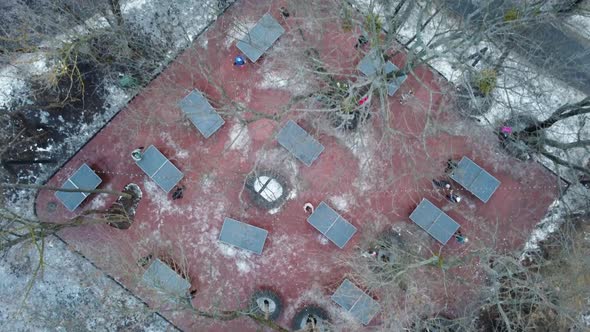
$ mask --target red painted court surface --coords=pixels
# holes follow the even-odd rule
[[[99,188],[121,190],[127,183],[137,183],[144,192],[133,225],[129,230],[119,230],[102,224],[65,230],[61,235],[98,266],[150,302],[159,311],[185,330],[254,331],[256,326],[248,317],[225,323],[195,316],[186,311],[168,311],[139,287],[142,271],[136,261],[152,253],[163,253],[187,268],[193,286],[199,290],[192,304],[202,310],[241,308],[255,288],[270,288],[281,294],[285,308],[278,321],[287,326],[298,309],[311,302],[325,306],[334,321],[358,330],[328,298],[348,273],[338,258],[356,251],[365,226],[378,221],[389,223],[406,223],[413,232],[423,232],[407,218],[422,197],[428,198],[458,222],[470,242],[462,246],[452,240],[441,250],[444,258],[469,257],[470,252],[485,245],[503,250],[519,249],[556,196],[556,178],[534,163],[523,163],[507,157],[497,149],[495,136],[455,117],[442,91],[446,89],[440,78],[426,67],[417,68],[394,97],[388,97],[384,109],[375,94],[370,99],[373,115],[357,132],[335,131],[318,103],[293,102],[292,97],[312,92],[321,85],[312,72],[303,46],[316,48],[329,69],[344,77],[357,75],[354,68],[364,54],[353,47],[358,35],[340,29],[334,7],[293,11],[287,21],[279,16],[280,3],[240,2],[227,12],[189,49],[181,55],[50,180],[48,185],[61,185],[83,162],[91,166],[103,180]],[[464,191],[462,203],[454,206],[432,187],[431,179],[443,177],[446,159],[468,156],[503,183],[486,205]],[[234,42],[266,12],[270,12],[288,30],[262,59],[241,69],[232,66],[233,57],[239,54]],[[183,199],[175,200],[166,194],[135,165],[129,154],[135,148],[153,144],[185,174],[182,184],[186,186]],[[316,204],[325,201],[359,229],[342,251],[307,224],[304,202]],[[254,170],[274,170],[287,180],[289,198],[279,210],[269,212],[253,205],[244,186],[245,177]],[[177,102],[195,88],[204,92],[226,121],[225,125],[207,140],[183,116]],[[311,167],[306,167],[278,144],[274,136],[286,119],[294,119],[326,147]],[[224,217],[230,217],[270,231],[261,257],[217,242]],[[473,302],[474,286],[443,288],[438,282],[424,285],[433,311],[458,312]],[[48,203],[57,201],[52,192],[42,192],[37,199],[37,214],[42,220],[59,221],[80,214],[83,210],[109,207],[117,197],[93,194],[72,214],[59,204],[54,213],[47,210]],[[467,259],[463,265],[444,271],[480,284],[483,278],[477,261]],[[425,235],[424,246],[439,251],[440,245]],[[411,90],[414,96],[402,105],[398,96]],[[439,280],[440,269],[430,268],[430,280]],[[392,61],[401,68],[404,56],[396,56]],[[325,18],[311,22],[309,15]],[[380,301],[378,289],[372,293]],[[379,324],[379,315],[371,323]]]

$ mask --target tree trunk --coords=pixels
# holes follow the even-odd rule
[[[523,132],[532,133],[539,130],[545,129],[550,127],[554,124],[559,121],[573,116],[585,114],[590,113],[590,97],[586,97],[586,98],[579,102],[574,104],[568,104],[564,105],[559,108],[547,119],[538,123],[532,124],[522,130]]]
[[[111,7],[112,12],[116,18],[117,24],[120,28],[124,23],[124,20],[122,14],[120,2],[120,0],[109,0],[109,3]]]

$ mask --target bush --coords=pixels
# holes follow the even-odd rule
[[[480,72],[476,82],[476,86],[479,92],[484,96],[489,96],[496,86],[497,80],[497,72],[493,69],[485,69]]]
[[[372,32],[380,32],[382,29],[382,23],[380,18],[377,14],[371,13],[370,13],[365,16],[365,28],[369,33]]]
[[[504,21],[506,22],[510,22],[518,20],[521,16],[520,12],[517,8],[513,7],[509,9],[504,13]]]
[[[343,3],[343,8],[341,22],[341,26],[344,31],[348,32],[352,30],[352,17],[350,9],[347,3]]]

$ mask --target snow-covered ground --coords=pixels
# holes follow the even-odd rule
[[[126,330],[159,331],[171,328],[162,318],[149,312],[144,305],[81,257],[73,253],[58,239],[49,239],[45,257],[46,263],[42,277],[34,284],[29,297],[22,307],[20,301],[37,258],[34,249],[14,250],[0,260],[0,330],[18,331],[57,330]],[[579,100],[583,94],[558,81],[541,73],[531,67],[526,68],[526,63],[514,55],[506,61],[518,63],[518,71],[511,72],[507,70],[499,79],[500,84],[494,96],[496,101],[491,110],[482,116],[482,123],[487,123],[491,128],[510,113],[511,109],[531,110],[541,118],[546,117],[555,107],[567,102]],[[160,36],[161,30],[153,30],[153,26],[168,26],[166,33],[171,33],[177,41],[171,50],[170,58],[194,39],[197,34],[213,20],[218,12],[217,0],[198,0],[169,2],[165,0],[131,0],[124,2],[123,13],[126,19],[134,22],[149,32]],[[52,64],[42,53],[19,57],[9,66],[0,69],[0,108],[27,103],[29,89],[27,77],[49,73]],[[114,85],[108,85],[104,114],[96,118],[92,128],[83,125],[65,129],[83,134],[73,136],[71,144],[73,153],[107,122],[132,96]],[[584,188],[570,188],[567,198],[555,203],[554,208],[539,226],[539,231],[532,235],[528,245],[532,246],[554,228],[564,206],[571,207],[578,206],[579,191]],[[459,52],[451,52],[440,45],[435,51],[446,54],[446,58],[438,58],[430,64],[452,82],[460,83],[464,72],[456,67],[457,60],[452,58]],[[515,84],[515,79],[522,79],[522,70],[528,70],[538,83],[537,91],[520,92],[516,89],[501,89]],[[28,216],[32,216],[32,200],[30,192],[22,191],[13,208]],[[400,31],[400,40],[406,41],[413,36],[418,19],[417,12],[412,12],[410,18]],[[432,21],[432,28],[426,31],[424,41],[447,25],[457,24],[451,18],[443,16]],[[275,87],[282,84],[292,78],[279,73],[266,73],[264,84]],[[242,138],[249,134],[237,127],[233,129],[235,143],[229,148],[247,151],[249,146],[242,144]],[[568,139],[567,131],[571,132],[575,123],[567,123],[562,127],[556,127],[551,137],[560,140]],[[567,23],[578,28],[581,35],[588,31],[589,22],[573,15]],[[331,202],[344,211],[352,203],[346,196],[331,197]],[[465,50],[453,50],[473,53],[487,44],[465,45]],[[42,182],[53,170],[48,168],[35,181]],[[94,25],[106,24],[104,20],[95,16],[92,21]],[[251,266],[242,262],[238,267],[241,272],[249,270]],[[491,49],[489,53],[497,55],[499,51]],[[235,31],[237,36],[244,31]],[[200,43],[206,45],[206,39]]]
[[[72,252],[69,248],[56,238],[49,238],[44,256],[45,265],[41,275],[36,280],[26,301],[22,301],[38,257],[33,248],[15,248],[0,259],[0,331],[78,331],[82,330],[103,331],[135,330],[140,331],[166,331],[175,329],[167,321],[152,312],[139,300],[93,266],[84,258]],[[155,38],[162,38],[163,32],[176,41],[171,47],[167,59],[161,59],[164,64],[192,42],[195,37],[215,19],[220,12],[217,0],[170,1],[164,0],[122,0],[122,11],[126,22],[134,24]],[[10,65],[0,69],[0,109],[10,110],[21,105],[32,104],[30,82],[32,78],[51,74],[56,62],[47,58],[47,53],[40,52],[22,55],[12,60]],[[72,155],[109,121],[134,95],[105,80],[107,94],[104,98],[104,111],[94,115],[91,125],[78,121],[67,123],[61,119],[60,132],[70,133],[65,142],[67,155]],[[73,28],[71,32],[43,41],[40,49],[46,49],[69,40],[75,35],[87,33],[89,27],[98,28],[106,26],[108,21],[96,14],[81,26]],[[10,204],[6,207],[28,218],[34,218],[33,207],[35,193],[31,190],[22,190],[9,200]],[[32,177],[19,180],[31,183],[42,183],[61,165],[45,165]],[[36,115],[42,123],[47,122],[47,112],[41,111]],[[49,152],[53,147],[39,147],[38,152]]]
[[[0,331],[174,331],[174,327],[160,316],[150,310],[145,304],[100,271],[84,258],[68,249],[64,243],[57,238],[49,237],[46,241],[43,266],[29,291],[29,295],[25,297],[39,259],[38,251],[32,246],[14,248],[0,259]]]
[[[518,54],[513,53],[506,59],[502,72],[498,75],[497,86],[492,95],[493,102],[489,111],[482,115],[473,117],[490,130],[495,130],[501,122],[505,120],[512,114],[524,113],[533,115],[540,120],[547,119],[559,106],[582,100],[586,95],[578,90],[534,67]],[[462,24],[452,16],[443,12],[430,21],[410,46],[419,49],[428,48],[427,56],[436,55],[428,64],[452,83],[459,85],[465,82],[468,68],[464,67],[465,57],[475,53],[485,47],[489,48],[486,55],[474,69],[479,70],[488,67],[496,61],[502,52],[488,42],[473,39],[473,43],[467,42],[452,42],[437,44],[437,39],[447,31],[454,31]],[[558,123],[547,130],[547,137],[564,143],[568,143],[578,139],[590,140],[590,130],[588,126],[582,127],[578,117],[573,117]],[[420,1],[410,13],[405,23],[399,28],[397,38],[404,43],[415,37],[419,27],[435,10],[434,6],[428,7],[428,2]],[[583,149],[570,150],[570,155],[560,156],[582,166],[588,162],[589,154]],[[372,5],[374,13],[385,10],[374,0],[357,0],[356,4],[360,10],[368,10]],[[567,172],[565,167],[556,168],[554,164],[543,158],[538,160],[565,178],[574,182],[575,176]],[[590,18],[577,15],[568,21],[581,31],[590,26]]]
[[[493,102],[489,111],[480,116],[475,116],[479,123],[489,130],[494,130],[512,114],[532,114],[540,120],[548,118],[556,109],[565,104],[577,102],[586,97],[584,93],[551,76],[530,64],[519,55],[513,53],[506,59],[504,68],[498,77],[497,87],[493,93]],[[589,207],[588,200],[590,196],[588,189],[577,183],[577,175],[568,168],[557,165],[545,158],[536,156],[538,161],[573,183],[564,194],[552,204],[547,214],[538,224],[525,245],[523,256],[528,252],[537,250],[541,241],[547,239],[549,235],[558,230],[566,215],[581,211],[587,211]],[[463,57],[473,54],[485,47],[489,48],[486,56],[475,69],[480,70],[497,60],[502,52],[489,43],[479,41],[462,44],[446,43],[429,48],[428,55],[438,54],[436,58],[428,63],[433,68],[454,84],[459,85],[465,82],[466,68],[460,64],[466,63]],[[548,138],[564,143],[590,139],[590,130],[578,116],[561,121],[546,131]],[[441,14],[431,21],[410,46],[422,49],[437,38],[442,31],[452,31],[461,24],[450,15]],[[430,14],[434,13],[434,8],[430,8],[421,13],[418,5],[409,13],[409,17],[398,31],[397,39],[405,43],[415,36],[418,29]],[[586,15],[571,15],[564,24],[583,38],[587,38],[590,44],[590,11],[586,10]],[[563,158],[579,165],[587,165],[590,156],[585,148],[572,150],[566,155],[558,150],[548,147],[548,150]],[[358,0],[354,2],[361,11],[371,10],[382,15],[384,9],[374,0]],[[590,7],[587,0],[584,5]]]

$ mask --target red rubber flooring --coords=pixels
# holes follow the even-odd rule
[[[254,290],[261,287],[273,288],[283,298],[285,309],[278,322],[287,326],[297,310],[307,303],[319,303],[327,308],[335,323],[342,322],[342,316],[329,297],[347,273],[339,258],[354,251],[362,236],[364,226],[378,220],[394,223],[402,222],[422,233],[407,217],[423,196],[428,198],[459,222],[469,242],[462,246],[452,240],[441,250],[444,258],[468,257],[462,265],[444,271],[465,278],[471,286],[462,286],[452,282],[443,287],[443,270],[429,269],[431,284],[423,285],[430,297],[432,311],[459,312],[475,300],[471,295],[483,281],[477,259],[469,258],[474,249],[485,246],[502,250],[519,249],[556,195],[556,178],[534,163],[519,162],[498,152],[494,135],[455,117],[450,102],[444,98],[447,87],[439,76],[426,67],[418,67],[394,97],[388,97],[385,108],[373,95],[373,116],[357,133],[336,132],[320,109],[310,111],[310,104],[290,102],[293,95],[313,91],[318,85],[303,67],[306,60],[301,45],[314,45],[330,70],[338,71],[341,76],[356,75],[354,68],[363,55],[353,47],[358,35],[341,30],[330,5],[316,10],[325,20],[305,23],[306,11],[292,12],[286,22],[278,13],[281,2],[244,1],[233,6],[189,49],[184,52],[57,173],[47,184],[59,185],[85,161],[104,179],[100,188],[120,190],[130,182],[136,183],[144,190],[134,223],[130,230],[118,230],[102,224],[68,229],[60,234],[98,266],[146,299],[182,329],[198,331],[256,331],[256,325],[246,317],[225,323],[197,317],[187,311],[165,310],[171,306],[153,302],[149,294],[138,287],[142,271],[136,260],[151,253],[167,255],[187,268],[192,284],[199,290],[192,304],[199,309],[230,309],[242,307]],[[503,183],[488,203],[484,204],[464,191],[462,204],[453,205],[431,186],[431,179],[442,177],[447,158],[459,158],[466,154]],[[233,57],[239,54],[231,37],[248,28],[265,12],[270,12],[288,31],[258,63],[239,68],[232,66]],[[141,171],[129,156],[135,147],[155,145],[184,173],[185,197],[174,201]],[[306,201],[316,205],[325,200],[360,230],[342,251],[325,239],[307,223],[303,206]],[[280,209],[272,214],[253,205],[244,188],[244,179],[254,169],[276,171],[287,180],[291,196]],[[204,91],[227,123],[206,141],[183,116],[176,103],[194,88]],[[294,119],[326,147],[311,167],[304,166],[279,145],[273,137],[287,118]],[[224,217],[230,217],[269,230],[262,256],[250,254],[216,242]],[[57,201],[53,193],[45,191],[37,198],[37,214],[42,221],[62,221],[88,209],[108,207],[117,197],[92,194],[75,213],[70,213],[58,203],[58,210],[49,213],[48,203]],[[423,245],[438,253],[440,246],[427,236]],[[402,105],[398,97],[411,90],[414,96]],[[399,67],[404,63],[403,54],[392,59]]]

